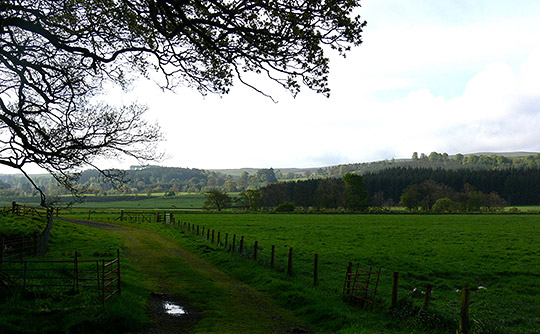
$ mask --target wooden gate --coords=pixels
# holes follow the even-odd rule
[[[63,290],[68,289],[75,292],[82,290],[96,292],[101,300],[102,305],[115,294],[121,295],[121,283],[119,250],[117,250],[117,257],[112,260],[80,260],[77,251],[73,260],[10,260],[4,261],[0,267],[0,272],[9,283],[18,286],[25,288],[30,288],[45,289],[50,291]]]
[[[375,299],[378,286],[381,269],[380,266],[377,271],[373,270],[371,265],[368,270],[360,268],[360,265],[357,265],[356,272],[352,272],[352,264],[350,263],[347,269],[343,290],[343,296],[351,301],[359,302],[363,305],[366,303],[370,304],[370,309],[372,309]]]

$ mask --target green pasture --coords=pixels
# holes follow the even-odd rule
[[[216,264],[230,274],[267,293],[323,332],[358,333],[455,333],[460,311],[461,290],[464,286],[472,289],[471,315],[473,322],[473,333],[532,333],[540,327],[540,253],[540,216],[532,214],[448,215],[406,214],[374,215],[324,214],[292,214],[206,213],[175,210],[176,221],[199,226],[201,236],[167,224],[121,222],[122,225],[151,230],[162,234]],[[72,257],[75,250],[90,258],[109,255],[126,242],[115,233],[88,227],[59,222],[52,231],[50,257]],[[127,262],[125,266],[126,297],[113,301],[114,305],[103,316],[88,309],[87,318],[121,322],[124,329],[144,322],[144,303],[148,290],[136,264]],[[364,269],[381,267],[382,271],[374,311],[347,306],[341,300],[345,270],[350,261]],[[68,318],[77,312],[77,306],[45,302],[23,302],[24,296],[13,295],[10,300],[29,312],[37,307],[39,320],[51,310],[66,309]],[[62,210],[60,215],[94,220],[114,223],[121,210],[89,209]],[[218,231],[223,245],[226,233],[229,246],[236,234],[236,252],[239,246],[240,236],[244,236],[244,257],[226,252],[224,247],[205,241],[202,235],[202,227],[213,230],[216,241]],[[388,314],[393,272],[400,272],[399,289],[400,307]],[[429,314],[419,312],[427,284],[433,285],[433,296]],[[0,327],[24,321],[4,308],[0,310]],[[285,277],[287,254],[291,246],[294,254],[293,278]],[[316,252],[319,257],[319,286],[313,287],[313,259]],[[276,269],[269,268],[271,244],[276,248]],[[251,260],[255,240],[259,246],[257,263]],[[73,317],[69,324],[75,326],[83,318]]]
[[[35,232],[41,233],[46,226],[46,222],[44,219],[37,217],[26,217],[14,216],[10,214],[4,213],[0,213],[0,233],[11,235],[18,235],[31,236]]]
[[[317,304],[309,309],[305,295],[331,296],[329,304],[339,302],[348,261],[364,269],[381,267],[382,271],[375,308],[381,314],[385,314],[389,306],[393,272],[400,272],[399,296],[404,307],[401,316],[414,327],[418,322],[443,333],[439,326],[449,329],[448,322],[457,323],[460,309],[461,290],[464,286],[472,289],[471,313],[476,333],[528,333],[540,326],[540,308],[537,303],[540,293],[540,265],[539,248],[540,216],[531,214],[449,215],[394,214],[390,215],[300,214],[230,214],[184,212],[176,211],[175,216],[178,222],[199,225],[200,236],[160,224],[135,224],[177,237],[178,241],[242,279],[266,291],[285,304],[303,311],[307,317],[323,312],[324,306]],[[235,234],[237,251],[241,236],[244,236],[244,256],[252,257],[254,241],[258,241],[258,264],[224,252],[224,247],[208,246],[202,235],[202,227],[212,229],[216,240],[219,231],[222,244],[227,233],[229,247]],[[418,317],[417,309],[422,304],[426,285],[433,285],[433,297],[430,309],[433,314],[429,317]],[[315,292],[299,292],[298,283],[306,288],[312,285],[314,253],[319,255],[319,285]],[[285,278],[287,255],[291,246],[294,254],[294,283],[275,283]],[[268,269],[271,245],[276,245],[276,270]],[[276,273],[278,280],[260,274],[260,270],[269,270]],[[108,220],[118,215],[118,211],[108,216],[104,210],[97,219]],[[355,323],[353,319],[345,328],[354,328]],[[367,324],[366,319],[362,318],[358,323]],[[340,316],[350,311],[340,310]]]
[[[97,209],[104,208],[140,209],[199,209],[203,207],[205,199],[204,194],[183,193],[175,196],[152,196],[152,198],[147,198],[139,200],[107,201],[94,202],[89,199],[84,203],[75,203],[72,207],[79,208]]]
[[[312,279],[314,253],[319,254],[319,289],[328,293],[341,294],[346,267],[349,261],[365,269],[382,267],[382,274],[378,290],[377,307],[384,310],[389,307],[393,272],[400,272],[399,295],[406,303],[422,306],[425,288],[428,284],[433,285],[433,297],[431,309],[444,319],[457,320],[460,309],[461,289],[466,286],[472,289],[471,313],[478,332],[506,332],[527,333],[540,326],[540,307],[538,303],[540,296],[540,216],[536,215],[309,215],[287,214],[199,214],[193,213],[175,217],[179,220],[212,229],[220,233],[222,243],[227,232],[229,246],[235,233],[238,248],[240,236],[244,236],[245,250],[249,257],[255,241],[259,244],[259,263],[268,266],[271,246],[276,246],[276,266],[281,272],[285,272],[288,249],[293,246],[295,276],[305,279],[307,285]]]
[[[509,212],[515,211],[517,209],[518,212],[529,213],[540,213],[540,206],[520,206],[514,207],[510,206],[512,207],[506,207],[504,211]]]
[[[144,194],[140,195],[145,197],[138,199],[134,199],[135,195],[117,196],[103,196],[87,195],[82,203],[76,202],[71,205],[75,208],[96,209],[110,209],[114,208],[129,209],[182,209],[186,210],[203,208],[206,199],[204,193],[180,193],[173,196],[164,196],[164,194],[154,194],[149,198]],[[12,203],[9,201],[0,202],[0,207],[11,207]],[[26,205],[39,206],[39,199],[36,198],[34,202],[28,203],[20,203]],[[123,197],[131,197],[127,200],[118,199]]]

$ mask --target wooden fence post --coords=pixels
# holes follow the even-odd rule
[[[397,305],[398,297],[398,292],[399,276],[399,272],[394,272],[393,275],[392,289],[391,304],[391,308],[395,307]]]
[[[118,292],[120,296],[121,294],[121,282],[120,265],[120,256],[119,249],[117,249],[117,269],[118,287]]]
[[[228,233],[226,233],[225,236],[225,245],[224,245],[226,249],[228,245]]]
[[[100,292],[100,287],[101,287],[100,283],[100,279],[99,264],[99,260],[96,260],[96,273],[97,277],[95,278],[97,278],[96,283],[97,281],[97,287],[98,295]]]
[[[430,304],[432,290],[433,286],[430,284],[429,283],[426,287],[426,292],[422,308],[426,310],[429,308],[429,304]]]
[[[0,251],[0,266],[3,265],[4,261],[5,251],[5,241],[4,237],[1,238]]]
[[[318,253],[314,254],[314,286],[317,286],[318,284]]]
[[[105,302],[105,261],[106,260],[102,259],[102,272],[101,283],[102,301],[102,307],[104,310]]]
[[[79,280],[78,261],[78,253],[79,252],[75,251],[74,262],[74,286],[75,292],[79,293]]]
[[[210,230],[208,227],[207,231],[207,235],[206,240],[210,240]]]
[[[205,228],[203,225],[201,233],[203,237],[204,240],[205,231]]]
[[[243,252],[244,240],[244,236],[241,236],[239,249],[239,253],[242,254]]]
[[[232,250],[233,254],[235,252],[235,248],[236,236],[237,235],[233,234]]]
[[[287,272],[287,276],[292,276],[293,274],[293,249],[291,246],[289,250],[288,261]]]
[[[23,283],[23,287],[26,287],[27,275],[27,261],[24,261],[24,266]]]
[[[200,229],[199,225],[197,225],[196,232],[197,236],[199,236],[199,227]]]
[[[353,265],[352,262],[349,262],[347,267],[346,276],[346,290],[348,295],[352,294],[351,293],[351,282],[350,278],[352,273],[352,269]]]
[[[214,244],[214,229],[212,229],[212,231],[211,235],[212,235],[211,239],[211,243]]]
[[[33,246],[32,253],[35,258],[38,254],[39,238],[39,233],[35,231],[33,234],[33,239],[32,237],[33,244]]]
[[[470,329],[469,307],[470,303],[470,289],[468,288],[464,288],[462,292],[461,310],[460,315],[460,333],[467,334],[469,333]]]
[[[217,245],[220,245],[220,231],[218,231],[217,236]]]
[[[15,201],[12,201],[12,214],[15,214],[16,212],[16,206],[17,206]]]
[[[257,258],[258,244],[258,241],[255,241],[254,248],[254,259],[256,262]]]
[[[124,217],[124,210],[121,210],[120,219],[120,221],[123,221]]]
[[[271,256],[270,267],[273,268],[275,267],[275,245],[272,245],[271,248]]]
[[[19,250],[20,254],[20,259],[22,260],[24,259],[24,255],[26,250],[25,248],[26,248],[25,236],[23,234],[22,239],[22,243]]]

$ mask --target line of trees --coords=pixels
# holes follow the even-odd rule
[[[368,195],[365,186],[363,176],[348,173],[342,178],[311,179],[309,180],[290,182],[283,182],[271,184],[261,189],[263,206],[268,207],[275,207],[282,203],[291,202],[298,206],[306,208],[312,207],[319,208],[327,208],[332,209],[341,207],[357,211],[365,210],[369,206]]]
[[[312,180],[273,183],[259,189],[249,189],[242,192],[234,199],[224,192],[217,190],[210,190],[205,193],[206,197],[205,208],[221,210],[232,206],[252,211],[256,211],[262,208],[274,208],[278,211],[291,211],[297,206],[308,208],[312,207],[333,209],[338,208],[344,208],[354,211],[365,211],[369,205],[368,196],[362,176],[355,174],[346,174],[343,178],[311,179]]]
[[[486,195],[469,184],[465,184],[463,192],[458,192],[446,185],[429,179],[419,184],[410,185],[406,188],[401,196],[401,204],[412,211],[418,211],[444,213],[463,212],[477,212],[484,208],[490,211],[498,211],[503,209],[509,203],[494,191]]]
[[[471,186],[478,191],[485,194],[496,193],[502,197],[509,205],[536,205],[540,203],[540,169],[535,168],[521,169],[480,170],[472,169],[464,169],[452,170],[424,168],[404,168],[400,167],[387,169],[376,173],[370,173],[363,175],[368,193],[372,196],[372,200],[377,197],[378,202],[386,202],[399,203],[402,195],[407,187],[429,180],[445,185],[457,192],[466,193]]]
[[[540,200],[540,169],[472,170],[451,170],[420,168],[393,168],[377,173],[362,175],[348,173],[342,178],[311,179],[298,181],[274,183],[261,188],[260,191],[252,190],[258,194],[257,205],[239,205],[246,208],[255,209],[262,207],[275,207],[284,203],[293,203],[299,207],[326,209],[346,208],[354,210],[364,210],[370,207],[389,207],[400,205],[415,211],[448,212],[476,212],[484,208],[490,211],[496,211],[510,204],[519,205],[538,204]],[[248,196],[244,193],[239,197],[244,199],[244,203],[249,203]]]

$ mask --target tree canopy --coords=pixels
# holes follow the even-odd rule
[[[156,159],[155,145],[161,138],[158,127],[143,120],[144,107],[139,105],[115,106],[101,102],[105,85],[118,85],[126,89],[139,76],[155,78],[151,72],[161,73],[158,80],[162,88],[171,89],[180,84],[193,87],[203,94],[211,93],[226,94],[236,80],[245,84],[264,94],[254,83],[258,78],[251,77],[248,73],[261,75],[285,88],[295,95],[305,86],[325,95],[329,94],[328,80],[329,62],[325,50],[333,49],[343,56],[353,46],[360,45],[362,30],[365,24],[356,13],[359,3],[355,0],[301,1],[215,0],[182,1],[178,0],[13,0],[0,3],[0,164],[25,172],[26,165],[33,163],[47,170],[64,186],[72,187],[72,172],[86,166],[93,166],[96,157],[109,157],[127,154],[140,159]]]
[[[203,207],[210,209],[211,208],[215,208],[219,211],[230,206],[232,202],[232,198],[226,193],[218,190],[210,190],[205,193],[206,199]]]

